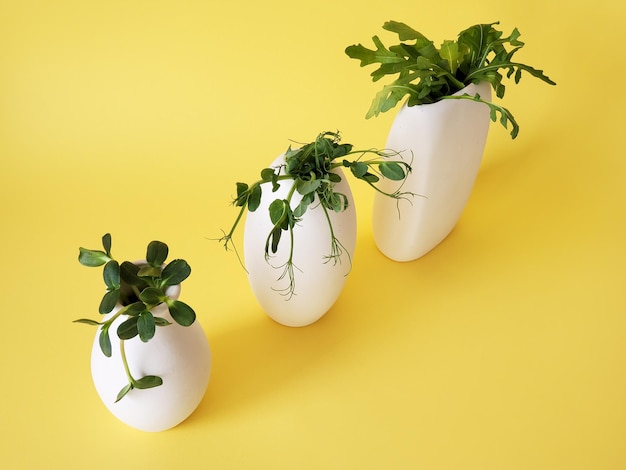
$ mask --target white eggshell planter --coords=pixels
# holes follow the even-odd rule
[[[147,375],[157,375],[163,379],[163,384],[154,388],[141,390],[133,389],[116,404],[117,393],[128,383],[120,354],[119,339],[116,335],[118,325],[125,319],[123,315],[114,322],[109,330],[113,348],[111,357],[105,357],[99,346],[97,333],[92,347],[91,364],[93,382],[101,399],[110,412],[124,423],[139,430],[152,432],[161,431],[171,428],[182,422],[194,411],[201,401],[208,385],[211,366],[211,355],[208,341],[202,328],[197,319],[191,326],[183,327],[173,321],[166,306],[162,304],[152,309],[153,314],[169,320],[173,324],[163,327],[157,327],[155,336],[145,344],[137,337],[125,341],[125,351],[131,374],[137,379]],[[178,298],[181,286],[173,286],[167,292],[171,298]],[[122,306],[118,306],[104,318],[111,318]]]
[[[456,225],[469,198],[480,166],[490,123],[490,112],[486,104],[465,99],[445,99],[435,103],[408,107],[405,103],[398,113],[393,123],[385,147],[401,153],[403,160],[412,165],[413,171],[408,176],[402,190],[415,193],[410,202],[401,201],[398,208],[397,201],[379,194],[375,195],[373,210],[373,233],[376,245],[385,256],[397,261],[411,261],[423,256],[444,240]],[[477,85],[472,84],[459,91],[457,95],[468,94],[473,96],[477,93],[485,100],[491,100],[491,86],[484,82]],[[392,181],[381,180],[381,190],[393,191]]]
[[[290,297],[285,295],[284,289],[290,284],[287,277],[279,279],[289,255],[290,238],[284,233],[281,239],[277,253],[268,260],[265,259],[265,245],[267,237],[273,226],[269,218],[269,206],[276,198],[285,199],[294,182],[282,181],[278,190],[272,193],[270,184],[264,185],[260,206],[254,211],[247,214],[244,231],[244,257],[250,286],[259,304],[269,317],[283,325],[293,327],[306,326],[320,319],[332,306],[340,295],[351,267],[356,241],[356,215],[352,193],[341,168],[336,171],[343,179],[336,184],[334,190],[347,196],[348,208],[342,212],[328,211],[336,239],[340,241],[345,251],[337,263],[325,259],[331,253],[331,236],[327,218],[317,199],[308,208],[302,219],[294,228],[294,251],[293,256],[295,279],[295,294]],[[296,191],[291,202],[292,210],[299,204],[301,197]],[[284,162],[284,155],[280,155],[270,166],[275,168]]]

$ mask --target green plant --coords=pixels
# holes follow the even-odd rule
[[[260,179],[249,185],[241,182],[236,183],[237,194],[232,203],[240,210],[229,232],[219,239],[228,251],[229,245],[235,249],[232,238],[246,211],[254,212],[259,207],[264,186],[269,185],[274,193],[283,181],[293,182],[286,198],[275,198],[268,207],[272,228],[266,239],[264,254],[267,261],[275,254],[284,234],[288,235],[290,242],[290,249],[287,261],[280,267],[284,270],[278,279],[282,279],[286,276],[289,280],[288,286],[281,290],[288,299],[295,293],[295,280],[293,252],[294,246],[294,227],[304,215],[308,208],[318,204],[325,213],[331,237],[331,245],[325,262],[338,262],[346,250],[340,240],[336,239],[329,212],[343,212],[348,206],[348,199],[346,195],[335,191],[335,185],[341,181],[341,176],[334,171],[340,167],[349,168],[353,176],[365,182],[375,190],[398,201],[413,194],[401,191],[401,185],[394,193],[383,192],[376,184],[382,177],[401,182],[412,169],[407,162],[389,160],[396,152],[372,149],[362,150],[353,150],[353,145],[340,142],[339,132],[322,132],[313,141],[293,150],[290,145],[284,155],[284,163],[273,168],[264,168],[260,174]],[[292,199],[297,192],[301,197],[299,203],[292,210]],[[372,154],[374,158],[366,158]]]
[[[154,337],[157,329],[172,324],[167,319],[153,315],[152,309],[158,305],[165,304],[175,322],[185,327],[194,323],[196,315],[193,309],[183,302],[169,297],[166,293],[168,287],[179,284],[191,274],[191,268],[184,259],[175,259],[164,266],[169,250],[165,242],[153,241],[148,244],[145,263],[135,263],[127,261],[120,263],[111,256],[111,236],[107,233],[101,238],[104,250],[91,250],[80,247],[78,260],[83,266],[94,267],[104,266],[103,275],[106,291],[99,305],[99,313],[103,315],[111,313],[118,304],[119,309],[107,319],[99,322],[91,319],[79,319],[74,322],[99,326],[99,345],[103,354],[110,358],[112,354],[112,346],[109,331],[115,320],[122,316],[127,318],[117,327],[116,334],[120,341],[120,353],[128,382],[118,393],[116,403],[133,389],[149,389],[163,384],[161,377],[150,375],[135,380],[129,369],[123,342],[138,336],[142,342],[147,342]]]
[[[397,34],[401,42],[387,48],[377,36],[372,37],[376,50],[369,49],[360,44],[348,46],[345,51],[349,57],[360,60],[361,67],[373,64],[381,65],[370,74],[374,83],[387,75],[398,75],[393,82],[384,86],[376,95],[365,118],[369,118],[390,110],[408,94],[407,106],[431,103],[444,99],[468,99],[481,102],[489,106],[491,119],[495,122],[499,112],[501,124],[506,128],[509,122],[512,126],[511,137],[516,138],[520,127],[508,109],[483,99],[477,94],[473,96],[467,94],[451,96],[470,84],[485,81],[490,83],[498,98],[503,98],[505,92],[502,71],[506,73],[507,78],[514,77],[515,83],[519,83],[523,71],[551,85],[557,84],[541,71],[513,60],[513,55],[524,46],[516,27],[508,37],[493,27],[496,23],[475,25],[461,32],[456,40],[444,40],[438,50],[431,40],[407,25],[396,21],[388,21],[382,28]]]

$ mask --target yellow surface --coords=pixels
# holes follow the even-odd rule
[[[1,1],[0,6],[0,233],[2,313],[0,324],[0,463],[3,468],[127,468],[342,469],[626,469],[626,257],[624,123],[623,3],[612,0],[562,2],[558,0],[413,2],[257,1]],[[371,192],[354,183],[360,227],[354,266],[336,306],[315,325],[295,330],[273,323],[258,307],[235,256],[210,239],[229,226],[236,212],[229,204],[236,180],[250,180],[293,140],[309,141],[320,131],[341,129],[346,143],[382,147],[394,112],[366,121],[363,116],[378,86],[343,51],[348,44],[368,41],[389,18],[407,22],[439,42],[474,23],[500,20],[505,32],[517,25],[526,44],[518,59],[545,70],[559,85],[553,88],[529,77],[508,89],[506,101],[522,127],[517,140],[493,124],[475,189],[459,224],[445,242],[419,261],[401,264],[385,259],[374,246],[370,222]],[[194,269],[181,297],[196,308],[213,350],[213,372],[206,396],[193,416],[171,431],[155,434],[136,431],[120,423],[102,406],[90,381],[89,354],[94,330],[70,322],[80,316],[95,316],[102,288],[99,274],[77,264],[77,246],[97,247],[102,233],[113,233],[114,252],[118,258],[138,258],[152,238],[168,242],[173,256],[186,258]]]

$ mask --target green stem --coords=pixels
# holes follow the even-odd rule
[[[123,364],[127,378],[128,378],[130,384],[134,385],[135,384],[135,380],[132,375],[130,371],[126,356],[125,349],[125,344],[124,340],[120,340],[120,353]]]

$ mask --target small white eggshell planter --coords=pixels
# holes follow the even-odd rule
[[[244,229],[244,257],[250,286],[260,306],[270,318],[283,325],[293,327],[306,326],[320,319],[335,303],[343,288],[350,269],[356,243],[356,215],[353,196],[341,168],[334,171],[342,177],[341,181],[335,184],[334,191],[345,194],[349,206],[341,212],[328,211],[335,237],[342,245],[344,252],[337,262],[327,259],[331,252],[331,234],[326,214],[316,198],[293,229],[293,256],[295,283],[294,296],[285,295],[285,288],[289,286],[288,276],[280,278],[289,255],[290,239],[284,232],[276,254],[269,258],[265,259],[265,243],[273,226],[269,217],[269,205],[276,199],[285,199],[293,185],[293,181],[281,181],[279,190],[271,192],[271,184],[264,185],[260,206],[253,212],[248,212]],[[295,209],[302,197],[295,192],[290,206]],[[270,166],[275,168],[284,162],[284,155],[280,155]]]
[[[412,165],[412,170],[401,189],[415,194],[410,201],[400,201],[399,207],[396,200],[376,194],[373,209],[373,234],[376,245],[385,256],[396,261],[412,261],[426,254],[444,240],[456,225],[469,199],[481,162],[490,123],[490,109],[483,103],[465,99],[445,99],[432,104],[412,106],[403,105],[393,122],[387,140],[386,147],[400,153],[404,161]],[[459,91],[456,95],[468,94],[472,96],[478,93],[482,99],[489,101],[491,97],[491,87],[486,81],[476,85],[472,84]],[[393,190],[390,181],[382,179],[380,186],[382,190]]]
[[[122,314],[112,325],[109,331],[112,344],[112,357],[105,357],[101,350],[98,342],[99,329],[93,344],[91,359],[92,378],[97,392],[107,409],[122,422],[136,429],[151,432],[163,431],[177,425],[186,419],[197,407],[201,401],[208,385],[211,366],[211,355],[208,341],[198,320],[188,327],[181,326],[172,319],[166,306],[162,304],[152,309],[153,314],[167,319],[172,325],[157,328],[155,336],[145,344],[137,337],[124,341],[127,360],[132,375],[137,379],[147,375],[156,375],[162,378],[163,384],[153,388],[132,390],[116,403],[117,393],[128,383],[120,353],[120,341],[116,334],[117,328],[124,319]],[[167,294],[175,300],[180,292],[180,285],[168,289]],[[109,319],[122,307],[119,305],[104,318]]]

